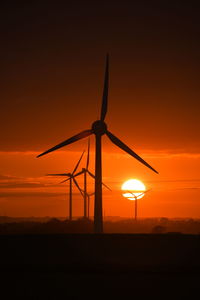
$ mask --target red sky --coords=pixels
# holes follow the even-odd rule
[[[163,0],[162,5],[157,1],[142,1],[132,4],[128,1],[111,1],[95,5],[88,1],[78,1],[74,4],[53,6],[44,2],[14,6],[3,5],[1,20],[1,80],[0,99],[1,103],[0,118],[1,131],[0,158],[0,215],[23,216],[68,216],[67,186],[58,185],[60,178],[49,179],[43,176],[47,173],[71,171],[81,153],[87,146],[87,139],[76,143],[40,159],[36,159],[37,154],[84,129],[90,128],[92,122],[99,117],[102,93],[105,59],[106,51],[110,52],[110,83],[108,113],[106,121],[109,129],[156,169],[159,173],[158,176],[111,144],[105,136],[103,140],[103,180],[112,188],[113,192],[104,191],[104,209],[106,215],[132,216],[132,202],[121,197],[120,186],[128,178],[138,178],[153,190],[139,202],[138,211],[140,217],[200,217],[200,180],[199,171],[200,167],[199,76],[199,17],[195,5],[174,1],[172,5]],[[74,215],[82,215],[83,206],[81,198],[74,189]],[[94,146],[91,148],[91,170],[94,171]]]

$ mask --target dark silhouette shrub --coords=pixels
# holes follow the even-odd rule
[[[159,225],[156,225],[154,228],[153,226],[152,233],[158,234],[161,234],[165,232],[166,232],[166,227]]]

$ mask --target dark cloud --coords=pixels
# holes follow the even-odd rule
[[[14,180],[18,178],[13,176],[0,174],[0,180]]]
[[[32,178],[28,178],[16,177],[8,175],[5,175],[1,174],[0,177],[0,188],[32,188],[51,187],[60,187],[62,188],[63,186],[59,184],[53,184],[49,183],[41,182],[41,180],[36,178],[34,182]]]
[[[200,190],[200,187],[184,187],[182,188],[177,188],[174,190]]]
[[[175,182],[180,183],[187,183],[200,182],[200,179],[176,179],[178,180],[174,179],[176,180],[161,180],[147,181],[145,182],[152,183],[177,183]]]
[[[43,198],[58,197],[66,197],[66,193],[44,192],[1,192],[0,195],[1,198],[23,198],[34,197],[38,198],[39,197]],[[73,195],[79,195],[79,196],[81,195],[77,193],[73,193]]]
[[[35,188],[46,187],[47,185],[40,183],[35,183],[23,182],[25,183],[21,182],[11,182],[1,183],[0,181],[0,188]]]

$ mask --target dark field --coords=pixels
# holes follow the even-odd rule
[[[119,296],[123,297],[138,295],[158,295],[159,297],[176,293],[190,297],[192,293],[199,290],[200,274],[200,235],[172,234],[106,234],[102,235],[86,234],[67,234],[13,235],[0,235],[0,266],[2,278],[1,283],[1,291],[7,294],[7,298],[14,297],[33,299],[46,299],[51,298],[58,299],[62,297],[71,299],[88,298],[104,298],[108,295],[114,297]],[[91,288],[96,289],[94,293]]]
[[[93,233],[93,221],[87,219],[81,218],[71,221],[66,219],[48,218],[20,218],[0,217],[0,235],[9,234],[59,234],[82,233]],[[104,219],[104,233],[111,233],[156,233],[158,234],[163,233],[167,233],[171,232],[189,234],[200,234],[200,219],[179,219],[157,218],[151,218],[139,219],[136,221],[132,219],[111,218],[113,217]]]

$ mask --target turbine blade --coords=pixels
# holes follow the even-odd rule
[[[73,174],[73,178],[74,178],[84,173],[85,172],[81,171],[80,172],[74,175]]]
[[[127,192],[133,195],[134,198],[136,198],[146,193],[145,192],[145,191],[140,192],[142,191],[131,191],[127,190],[126,192]],[[135,194],[140,194],[136,196]]]
[[[68,145],[72,143],[88,136],[92,134],[92,130],[90,129],[91,130],[87,130],[83,131],[76,135],[53,147],[42,153],[37,156],[37,158],[44,155],[48,153],[56,150],[64,146]]]
[[[66,179],[60,182],[61,183],[67,182],[67,181],[71,179],[69,178]]]
[[[87,156],[86,169],[88,169],[89,165],[89,161],[90,147],[90,138],[88,138],[88,151]]]
[[[104,121],[107,111],[108,94],[109,78],[109,56],[107,53],[106,60],[106,65],[104,81],[104,86],[102,102],[101,113],[101,121]]]
[[[87,169],[88,174],[94,179],[95,179],[95,175],[93,174],[88,170]]]
[[[87,171],[88,173],[91,177],[95,179],[95,175],[93,174],[88,170]],[[107,185],[102,182],[102,185],[106,187],[107,189],[111,191],[111,190]]]
[[[126,192],[131,194],[131,196],[126,197],[128,198],[132,197],[131,198],[133,197],[136,201],[137,199],[137,198],[133,191],[131,191],[127,190]]]
[[[108,189],[108,190],[112,191],[107,185],[102,182],[102,185]]]
[[[76,165],[72,173],[72,175],[75,173],[82,159],[83,155],[85,151],[85,149],[82,154],[81,155],[81,156]]]
[[[108,189],[108,190],[112,191],[107,185],[102,182],[102,185]]]
[[[106,133],[109,138],[113,143],[126,152],[135,158],[143,164],[152,170],[156,173],[158,173],[157,171],[146,162],[138,155],[133,151],[126,145],[120,140],[110,132],[108,130]]]
[[[131,190],[125,190],[125,192],[132,193],[136,193],[145,194],[150,191],[152,190],[150,189],[146,190],[142,191],[144,190],[135,190],[129,191]]]
[[[153,189],[149,189],[143,192],[145,193],[145,194]]]
[[[78,183],[74,177],[73,176],[73,180],[76,186],[83,197],[84,197],[84,193],[80,187],[79,187]]]

